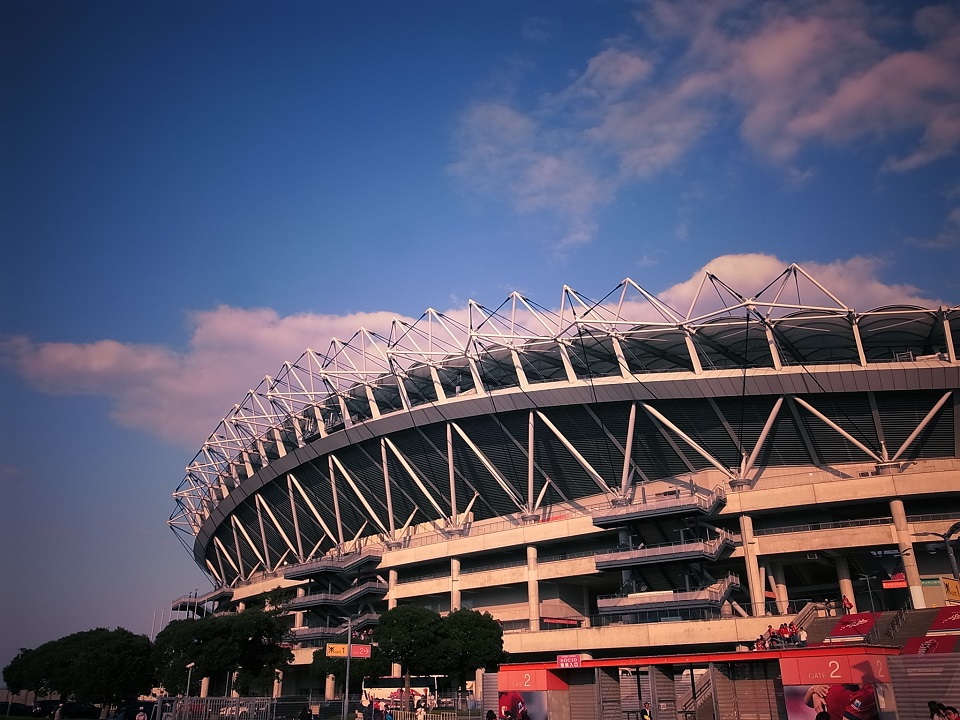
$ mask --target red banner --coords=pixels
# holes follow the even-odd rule
[[[874,626],[875,622],[875,617],[873,613],[866,612],[861,613],[846,615],[836,624],[829,634],[829,638],[852,638],[866,636]]]
[[[940,634],[953,634],[960,633],[960,607],[956,606],[947,606],[940,609],[931,626],[927,634],[929,635]]]
[[[947,653],[952,652],[954,647],[957,643],[958,635],[944,635],[936,637],[918,637],[910,638],[903,648],[903,655],[921,655],[937,653]]]

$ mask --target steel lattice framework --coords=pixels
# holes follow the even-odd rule
[[[471,301],[460,317],[427,309],[415,323],[395,318],[386,337],[361,328],[346,342],[334,339],[325,354],[310,349],[259,384],[223,419],[188,466],[168,524],[218,585],[235,585],[260,572],[311,561],[332,550],[356,549],[363,541],[401,547],[414,523],[432,522],[440,535],[461,533],[472,518],[537,515],[546,505],[596,496],[615,506],[637,502],[636,488],[648,481],[715,469],[732,481],[745,481],[761,464],[810,465],[956,455],[952,397],[960,384],[956,334],[960,332],[960,307],[891,306],[858,313],[797,265],[791,265],[755,294],[741,293],[713,274],[705,273],[687,312],[679,311],[628,278],[598,301],[564,286],[558,311],[552,311],[515,292],[494,310]]]

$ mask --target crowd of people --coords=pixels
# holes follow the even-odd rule
[[[772,625],[768,625],[767,631],[755,641],[753,650],[757,651],[790,647],[807,647],[807,631],[791,622],[788,624],[783,622],[776,630]]]

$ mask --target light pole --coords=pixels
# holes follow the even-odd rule
[[[352,617],[344,617],[347,622],[347,652],[345,674],[345,680],[344,693],[341,720],[347,720],[347,716],[349,696],[350,666],[352,651]]]
[[[951,526],[946,533],[924,532],[912,534],[916,537],[927,536],[940,538],[944,543],[954,579],[960,580],[960,571],[958,568],[957,560],[953,549],[950,543],[953,536],[960,531],[960,521]]]
[[[875,614],[875,609],[874,600],[872,592],[872,586],[870,581],[872,576],[864,574],[862,574],[857,577],[866,581],[867,586],[871,609],[871,613]]]
[[[195,666],[195,662],[191,662],[185,666],[188,671],[184,703],[185,705],[185,718],[189,718],[190,710],[189,698],[190,694],[190,687],[193,669]]]

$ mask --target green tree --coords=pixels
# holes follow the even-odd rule
[[[191,694],[197,692],[202,677],[225,677],[229,673],[237,672],[234,688],[242,694],[248,694],[254,689],[265,692],[270,690],[277,670],[284,670],[293,659],[292,653],[285,645],[288,632],[278,612],[253,609],[240,613],[194,620],[174,621],[158,634],[154,647],[154,661],[158,678],[170,694],[186,693],[187,663],[195,663],[192,677],[196,684],[188,689]]]
[[[445,672],[456,680],[460,689],[465,689],[467,680],[471,679],[477,669],[484,668],[495,671],[498,664],[504,660],[502,626],[488,613],[481,613],[473,610],[461,609],[448,614],[442,621],[444,626]]]
[[[150,641],[144,636],[134,634],[122,628],[111,630],[100,628],[73,634],[44,644],[34,650],[24,650],[3,670],[4,680],[11,691],[32,690],[40,694],[58,693],[62,696],[98,703],[114,704],[149,691],[153,685]]]
[[[410,698],[410,674],[435,674],[443,667],[443,653],[438,650],[444,647],[446,642],[442,620],[437,613],[416,605],[400,605],[381,615],[378,626],[374,629],[373,637],[383,655],[390,661],[400,664],[405,678],[405,697]]]

